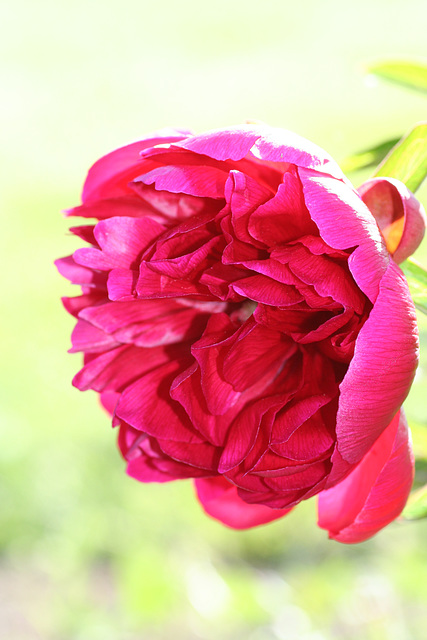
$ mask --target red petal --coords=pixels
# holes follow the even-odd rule
[[[402,404],[410,389],[418,362],[418,336],[415,312],[406,281],[392,260],[381,282],[378,297],[368,319],[363,326],[356,340],[355,351],[348,370],[340,386],[340,395],[336,429],[338,448],[344,459],[353,464],[360,461],[390,422]]]
[[[355,248],[348,261],[349,268],[357,284],[369,299],[374,302],[378,294],[380,280],[385,272],[390,258],[377,225],[371,213],[358,195],[347,185],[331,178],[300,167],[298,170],[302,181],[305,201],[312,218],[316,224],[324,241],[333,248],[342,250]]]
[[[122,343],[131,343],[137,346],[150,347],[165,344],[175,343],[184,340],[197,339],[204,329],[209,316],[189,307],[184,306],[172,300],[137,300],[130,302],[108,302],[102,305],[87,307],[80,312],[80,317],[109,334],[113,335],[116,340]]]
[[[291,509],[273,509],[260,505],[252,505],[245,502],[237,495],[237,488],[225,480],[221,477],[205,478],[195,480],[197,495],[206,513],[229,527],[236,529],[246,529],[273,521],[283,516],[288,513]]]
[[[95,228],[94,235],[101,249],[87,248],[78,249],[74,254],[74,258],[77,263],[92,268],[102,270],[109,270],[115,268],[130,268],[138,266],[134,262],[155,239],[165,231],[165,227],[150,218],[133,218],[121,216],[99,221]]]
[[[264,243],[270,247],[287,242],[306,234],[317,233],[317,228],[311,219],[304,202],[300,180],[288,171],[283,178],[283,183],[279,187],[276,195],[258,208],[250,217],[249,226],[249,231],[252,237]]]
[[[125,389],[121,396],[116,409],[117,417],[139,430],[147,433],[156,438],[170,439],[183,442],[203,442],[204,438],[195,432],[189,419],[181,405],[170,398],[170,390],[171,384],[181,367],[178,362],[172,361],[153,370],[143,376]]]
[[[55,265],[61,275],[70,280],[71,284],[76,284],[87,287],[106,288],[106,274],[97,272],[85,267],[81,266],[75,262],[73,256],[67,256],[69,257],[62,258],[55,261]]]
[[[222,161],[230,159],[236,161],[246,157],[264,161],[277,163],[281,165],[290,163],[298,166],[305,167],[333,175],[340,179],[346,180],[338,166],[324,150],[309,141],[290,131],[263,125],[238,125],[227,129],[213,130],[200,135],[189,137],[175,145]]]
[[[319,497],[319,526],[329,531],[329,537],[344,543],[357,543],[368,539],[396,518],[401,512],[407,500],[413,482],[413,458],[406,420],[402,410],[395,417],[356,468],[340,483],[334,487],[321,493]]]
[[[165,129],[154,133],[151,136],[115,150],[99,159],[90,169],[83,189],[82,199],[84,203],[90,203],[103,198],[116,197],[129,194],[128,183],[142,172],[144,164],[139,153],[144,149],[158,144],[181,140],[187,136],[190,132],[170,129]]]

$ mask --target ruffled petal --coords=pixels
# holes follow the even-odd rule
[[[236,487],[221,477],[216,477],[212,478],[195,479],[195,484],[198,498],[207,514],[231,528],[240,530],[253,527],[267,523],[282,517],[288,513],[291,509],[272,509],[263,505],[251,504],[246,503],[238,496]]]
[[[360,461],[390,422],[402,404],[408,393],[413,380],[418,362],[418,335],[415,311],[406,281],[397,265],[392,260],[381,282],[378,298],[368,318],[357,337],[354,356],[340,387],[340,395],[336,429],[338,448],[343,458],[353,464]]]
[[[209,316],[191,307],[184,306],[172,300],[136,300],[132,302],[110,302],[95,306],[88,306],[81,311],[79,317],[111,335],[119,342],[132,344],[136,346],[151,347],[163,344],[170,344],[198,338],[204,329]]]
[[[121,396],[116,409],[117,417],[129,424],[136,429],[146,433],[156,438],[167,439],[184,442],[203,442],[204,438],[196,433],[187,415],[181,405],[170,398],[170,387],[180,368],[178,361],[171,361],[146,374],[125,389]]]
[[[237,161],[247,157],[250,151],[253,157],[259,160],[283,164],[293,164],[330,174],[341,180],[346,179],[338,166],[325,151],[313,143],[290,131],[263,125],[237,125],[237,126],[209,131],[203,134],[191,137],[175,144],[175,145],[221,161],[230,160]]]
[[[320,494],[318,506],[319,514],[318,526],[329,531],[329,537],[344,543],[359,543],[371,537],[397,517],[401,512],[407,500],[413,481],[413,457],[406,419],[402,410],[397,414],[360,463],[343,481],[334,487]]]
[[[390,259],[383,239],[373,216],[356,192],[344,184],[328,176],[324,176],[308,169],[299,168],[306,204],[323,240],[334,249],[344,250],[353,249],[348,261],[349,268],[357,284],[369,299],[374,302],[378,294],[380,281],[386,270]]]
[[[177,141],[187,137],[191,132],[172,129],[163,129],[141,140],[115,150],[99,159],[90,169],[83,188],[82,201],[86,204],[105,198],[117,197],[129,194],[128,183],[142,171],[143,162],[140,157],[140,152],[146,148],[159,144]]]
[[[95,227],[94,235],[101,249],[89,248],[78,249],[73,255],[74,259],[78,264],[98,270],[110,270],[116,268],[130,268],[137,266],[136,260],[148,246],[160,235],[165,231],[165,227],[149,218],[136,218],[120,216],[102,220]]]

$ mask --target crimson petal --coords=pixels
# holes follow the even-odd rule
[[[402,409],[394,418],[356,468],[338,485],[320,494],[318,507],[319,511],[319,526],[329,531],[329,537],[344,543],[359,543],[371,537],[397,517],[401,512],[407,500],[413,482],[413,458],[406,420]]]
[[[273,509],[257,504],[249,504],[245,502],[238,496],[236,487],[220,477],[196,479],[195,484],[198,498],[207,514],[231,528],[240,530],[262,525],[282,517],[288,513],[291,509]]]

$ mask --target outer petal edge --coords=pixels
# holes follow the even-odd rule
[[[291,509],[273,509],[262,505],[245,503],[237,494],[237,488],[222,477],[215,477],[211,478],[195,479],[195,485],[197,496],[205,512],[213,518],[219,521],[223,524],[233,529],[242,530],[265,524],[282,517],[288,513]]]
[[[414,473],[414,462],[410,435],[403,409],[395,417],[357,467],[340,483],[334,487],[321,493],[318,500],[319,526],[328,530],[331,539],[347,544],[363,542],[371,537],[399,516],[405,505],[412,485]]]

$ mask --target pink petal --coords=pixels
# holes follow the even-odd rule
[[[67,211],[67,216],[77,216],[87,218],[93,218],[101,220],[119,216],[134,217],[141,217],[153,212],[152,208],[145,204],[139,197],[132,195],[106,199],[93,202],[89,204],[83,204]]]
[[[84,319],[112,336],[121,343],[131,343],[136,346],[151,347],[163,344],[170,344],[184,340],[197,339],[204,329],[209,316],[189,307],[183,306],[172,300],[137,300],[130,302],[109,302],[105,304],[86,308],[81,311],[80,318]]]
[[[319,526],[329,531],[329,537],[344,543],[357,543],[368,539],[396,518],[401,512],[407,500],[413,482],[413,458],[406,420],[402,410],[394,418],[356,468],[340,483],[334,487],[321,493],[319,497]]]
[[[200,340],[193,344],[191,351],[200,366],[201,376],[201,386],[209,411],[214,415],[223,415],[235,404],[240,397],[240,393],[235,391],[232,385],[226,381],[222,374],[221,360],[223,343],[228,341],[232,338],[235,328],[226,314],[220,313],[212,315]]]
[[[82,310],[102,302],[106,302],[106,293],[102,291],[93,290],[92,292],[80,296],[70,297],[63,297],[61,300],[66,310],[73,316],[77,317]]]
[[[105,289],[107,280],[106,275],[102,273],[95,272],[91,269],[77,264],[72,255],[55,261],[55,265],[61,275],[70,280],[71,284],[76,284],[87,287],[93,287]]]
[[[349,186],[330,177],[321,175],[307,169],[298,168],[302,182],[305,201],[312,218],[318,227],[323,240],[334,249],[342,250],[355,248],[348,261],[349,268],[357,284],[373,303],[378,295],[380,281],[387,268],[390,258],[379,230],[374,218],[369,210],[358,195]]]
[[[274,417],[274,412],[285,400],[285,398],[280,399],[267,397],[247,405],[241,410],[232,424],[225,442],[218,469],[220,473],[227,473],[241,463],[254,447],[261,424],[267,429],[271,424]]]
[[[236,529],[246,529],[273,521],[287,514],[291,509],[271,509],[262,505],[252,505],[245,502],[238,496],[236,487],[225,480],[221,477],[214,477],[195,480],[197,495],[206,513],[231,528]]]
[[[155,185],[156,190],[162,190],[174,193],[182,193],[195,196],[217,199],[224,197],[224,189],[228,174],[220,169],[208,166],[161,166],[138,176],[137,180],[147,185]]]
[[[390,178],[375,178],[364,182],[358,190],[362,199],[373,215],[384,237],[389,251],[397,263],[403,262],[416,250],[423,239],[427,222],[424,207],[407,188],[401,181]]]
[[[326,478],[330,469],[330,463],[326,460],[320,460],[301,468],[295,467],[286,467],[286,461],[284,458],[283,463],[285,467],[283,475],[280,474],[280,470],[276,470],[273,474],[260,473],[266,486],[276,493],[277,506],[286,507],[290,505],[289,498],[294,491],[303,491],[305,492],[315,486]],[[291,469],[292,473],[288,473]]]
[[[271,252],[271,258],[288,266],[299,280],[315,289],[319,296],[326,297],[330,296],[337,302],[345,307],[354,309],[360,315],[364,310],[366,299],[354,281],[346,266],[325,255],[314,255],[303,245],[298,242],[290,246],[280,247]]]
[[[336,429],[338,448],[343,458],[353,464],[359,462],[391,421],[409,392],[418,362],[418,336],[415,311],[406,281],[398,268],[392,260],[381,282],[378,297],[368,319],[361,329],[356,342],[354,357],[340,387],[340,395]]]
[[[224,349],[223,356],[223,368],[224,379],[231,384],[236,391],[243,391],[253,385],[264,376],[270,374],[272,379],[276,376],[278,368],[283,366],[284,361],[295,351],[295,346],[291,340],[279,332],[273,331],[257,324],[251,317],[235,334],[235,340],[229,349]]]
[[[142,482],[165,482],[184,478],[204,476],[207,474],[206,470],[195,468],[172,459],[163,452],[155,440],[123,423],[120,427],[118,443],[122,454],[127,462],[127,467],[126,471],[128,475]]]
[[[206,155],[211,158],[222,161],[227,160],[240,160],[246,156],[256,141],[262,134],[263,126],[239,125],[238,126],[222,129],[212,130],[202,134],[193,136],[175,145],[185,149],[190,150],[198,154]],[[268,126],[264,129],[270,129]]]
[[[85,321],[86,320],[79,319],[72,333],[71,339],[73,347],[68,351],[71,353],[82,351],[90,353],[94,353],[108,350],[118,346],[121,344],[114,337],[106,333],[102,330]]]
[[[111,301],[133,301],[137,297],[136,288],[139,276],[138,271],[125,269],[112,269],[108,275],[107,285],[108,289],[108,296]]]
[[[120,391],[149,371],[167,363],[170,359],[170,353],[163,347],[144,349],[126,345],[121,346],[96,356],[86,363],[82,370],[77,373],[73,380],[73,385],[82,390],[93,389],[100,392],[109,390]]]
[[[254,301],[268,305],[275,306],[285,306],[289,304],[293,304],[301,298],[295,291],[294,287],[279,282],[263,275],[255,275],[239,280],[232,284],[232,289],[242,296]]]
[[[136,429],[147,433],[155,438],[168,439],[184,442],[203,442],[203,438],[195,432],[187,415],[181,405],[170,398],[170,388],[173,380],[186,363],[182,365],[174,360],[157,368],[144,375],[125,389],[121,396],[116,409],[116,416]]]
[[[158,191],[152,186],[143,184],[142,182],[133,182],[130,186],[135,193],[139,196],[138,200],[141,206],[147,207],[151,210],[153,218],[157,216],[161,217],[162,221],[177,222],[188,219],[189,220],[210,206],[211,202],[197,197],[179,193],[177,194],[164,191]]]
[[[142,171],[143,163],[140,157],[140,152],[144,149],[158,144],[181,140],[187,136],[190,132],[170,129],[163,129],[146,138],[115,150],[99,159],[90,169],[83,189],[82,199],[85,204],[104,198],[117,197],[129,193],[128,183]]]
[[[223,445],[230,423],[241,408],[237,402],[232,408],[223,415],[213,415],[209,410],[201,388],[201,380],[200,369],[196,361],[189,368],[177,376],[171,385],[170,394],[172,398],[180,403],[185,410],[195,428],[204,436],[206,440],[214,445],[219,447]]]
[[[250,151],[255,159],[282,164],[289,163],[327,173],[345,181],[345,179],[339,167],[325,151],[316,145],[292,132],[282,129],[270,127],[266,125],[239,125],[225,129],[213,130],[200,135],[189,137],[175,145],[218,160],[240,160],[248,156]]]
[[[318,412],[303,423],[300,416],[298,420],[299,425],[286,440],[282,439],[282,442],[277,444],[271,443],[270,450],[285,458],[298,461],[308,461],[325,456],[325,452],[328,452],[334,446],[334,439],[324,424]],[[318,409],[322,405],[318,405],[314,410]]]
[[[190,478],[193,470],[195,472],[193,476],[198,478],[200,469],[207,471],[211,474],[216,472],[221,450],[209,443],[197,443],[179,442],[168,439],[158,439],[157,441],[162,451],[171,458],[189,467],[188,474]]]
[[[128,268],[137,267],[137,260],[148,246],[165,231],[165,227],[157,222],[149,218],[131,218],[122,216],[100,221],[95,228],[94,235],[101,249],[87,248],[78,249],[73,256],[77,263],[92,268],[102,270],[108,270],[116,268]]]
[[[300,180],[290,172],[286,172],[283,177],[283,183],[279,187],[276,195],[265,203],[258,207],[250,217],[249,226],[249,231],[252,237],[262,242],[270,247],[287,242],[306,234],[316,233],[317,228],[311,219],[304,202]]]
[[[238,171],[231,171],[225,187],[225,192],[226,200],[229,205],[231,213],[231,221],[234,233],[229,236],[232,239],[236,238],[253,246],[254,242],[254,238],[250,234],[248,230],[248,226],[254,211],[271,197],[271,190],[254,179]]]
[[[226,474],[244,461],[245,471],[250,471],[264,453],[267,447],[272,425],[276,414],[302,386],[301,363],[301,354],[296,352],[293,356],[286,360],[282,370],[266,389],[260,389],[259,398],[252,402],[247,402],[237,415],[229,430],[225,443],[219,466],[219,471]],[[251,478],[247,474],[246,479]]]
[[[149,261],[150,269],[160,274],[163,274],[169,277],[177,279],[182,278],[191,278],[205,266],[209,265],[212,261],[212,255],[221,243],[221,237],[214,237],[209,240],[193,251],[180,256],[176,258],[164,259],[158,259],[154,257]]]
[[[158,273],[151,267],[149,262],[143,261],[140,266],[139,275],[136,286],[136,295],[141,299],[168,298],[174,298],[184,296],[204,296],[208,295],[210,300],[212,297],[209,291],[205,286],[194,283],[186,279],[172,277],[168,275]],[[118,281],[114,275],[116,270],[118,276],[123,271],[118,269],[111,272],[108,282],[109,295],[111,299],[117,299],[116,286],[118,291],[124,281]],[[129,276],[126,283],[130,283]]]

